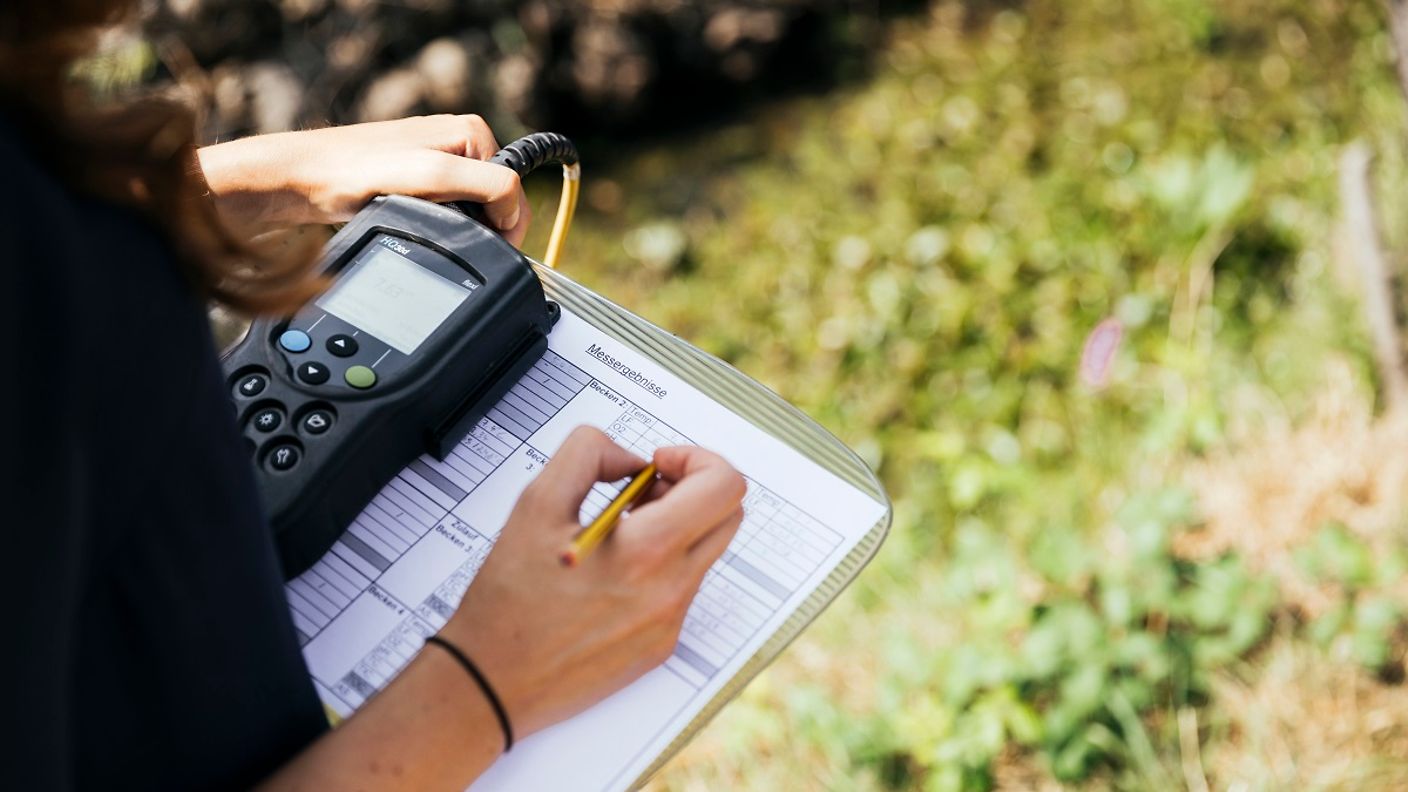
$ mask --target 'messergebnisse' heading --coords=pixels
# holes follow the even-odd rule
[[[624,377],[645,390],[658,399],[663,399],[667,394],[666,389],[657,384],[646,375],[624,363],[606,352],[598,344],[593,344],[586,350],[588,354],[609,367]]]

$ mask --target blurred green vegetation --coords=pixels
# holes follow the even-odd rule
[[[1015,766],[1023,785],[1057,781],[1132,788],[1176,788],[1186,782],[1179,713],[1204,713],[1192,743],[1222,740],[1210,673],[1251,663],[1287,610],[1273,587],[1233,552],[1195,564],[1173,552],[1174,538],[1201,519],[1177,471],[1223,441],[1245,391],[1264,395],[1297,416],[1320,386],[1328,358],[1345,358],[1366,399],[1374,377],[1355,304],[1332,283],[1336,158],[1341,144],[1362,136],[1380,150],[1383,175],[1402,176],[1402,109],[1379,5],[1369,0],[1033,0],[1023,3],[944,3],[895,22],[872,75],[827,95],[791,100],[713,129],[637,147],[602,170],[585,161],[585,203],[569,244],[564,271],[757,377],[833,429],[877,468],[897,506],[893,534],[872,567],[823,620],[707,732],[708,761],[679,761],[656,782],[665,787],[986,789]],[[1343,605],[1307,626],[1291,625],[1292,640],[1323,643],[1348,633],[1367,669],[1387,662],[1402,603],[1357,593],[1402,574],[1402,557],[1372,555],[1350,534],[1327,525],[1298,564],[1347,586]],[[1108,316],[1126,329],[1108,388],[1083,386],[1077,368],[1086,334]],[[536,196],[541,220],[527,249],[541,250],[553,204],[550,183]]]

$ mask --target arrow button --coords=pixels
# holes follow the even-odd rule
[[[330,374],[328,368],[321,363],[309,361],[302,364],[297,368],[296,372],[299,380],[310,385],[319,385],[328,381]]]
[[[352,336],[344,334],[338,334],[329,337],[326,343],[327,350],[338,357],[349,357],[355,354],[358,350],[359,346],[356,340]]]

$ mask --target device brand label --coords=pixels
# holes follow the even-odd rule
[[[405,255],[410,254],[410,248],[389,237],[382,237],[379,241],[384,246],[400,254]]]

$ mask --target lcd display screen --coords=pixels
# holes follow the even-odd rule
[[[318,306],[405,354],[411,354],[471,293],[470,289],[448,280],[380,244],[372,246],[340,274],[333,286],[315,301]]]

